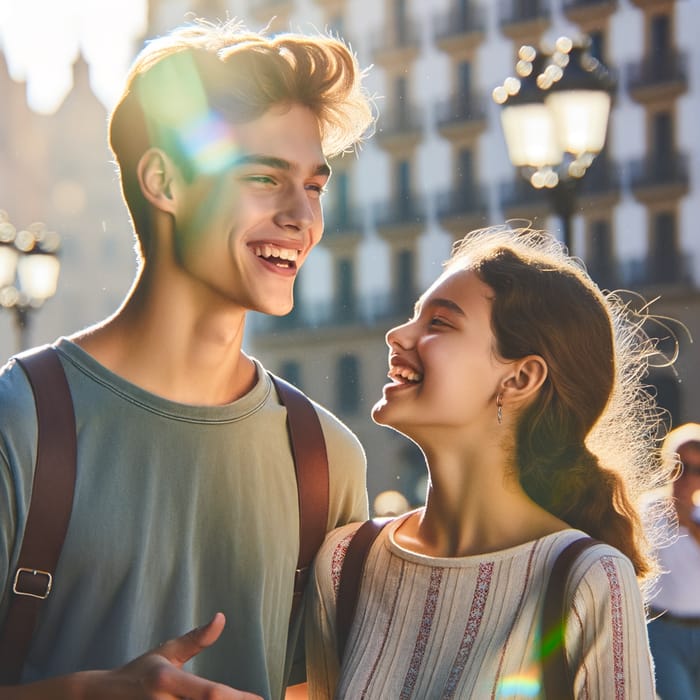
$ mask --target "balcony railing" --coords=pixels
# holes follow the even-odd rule
[[[521,176],[516,176],[513,180],[499,184],[499,197],[501,205],[504,210],[508,210],[520,207],[531,207],[533,206],[549,208],[551,206],[548,191],[544,189],[536,189]]]
[[[693,269],[693,259],[689,254],[674,250],[665,250],[661,254],[649,255],[643,258],[631,259],[623,262],[620,267],[622,286],[634,289],[657,285],[680,285],[687,286],[694,285],[692,269]]]
[[[373,36],[371,40],[372,51],[374,54],[411,48],[417,48],[420,44],[420,26],[414,20],[406,19],[398,23],[389,23]]]
[[[544,0],[501,0],[499,11],[499,22],[502,27],[539,20],[548,19],[550,16],[550,10],[549,3]]]
[[[400,134],[406,134],[414,132],[418,132],[422,129],[423,115],[423,109],[413,104],[401,103],[400,108],[392,108],[386,111],[380,113],[377,123],[377,137],[381,139],[383,137],[394,137]]]
[[[379,227],[388,226],[399,226],[413,224],[421,224],[425,219],[425,203],[420,195],[410,194],[399,198],[395,198],[389,201],[376,204],[373,211],[375,224]]]
[[[485,31],[486,23],[483,8],[477,6],[470,0],[453,0],[453,6],[445,13],[435,18],[435,35],[438,40],[474,33],[481,33]]]
[[[564,0],[564,10],[583,8],[606,8],[608,7],[613,8],[617,7],[617,0]]]
[[[593,196],[619,192],[621,185],[621,167],[606,157],[598,155],[594,160],[579,183],[578,192],[581,196]]]
[[[288,332],[299,330],[334,328],[355,324],[370,327],[378,325],[385,329],[393,319],[406,318],[411,312],[419,293],[415,288],[410,287],[373,295],[357,295],[355,299],[350,301],[328,300],[312,303],[297,304],[292,312],[285,316],[278,317],[255,313],[250,314],[250,328],[254,337],[281,332]]]
[[[687,56],[684,52],[670,51],[664,55],[653,55],[635,63],[629,64],[627,69],[629,90],[644,88],[657,87],[671,83],[677,83],[687,84]]]
[[[449,100],[439,103],[436,108],[438,126],[442,127],[462,123],[480,122],[486,120],[487,113],[486,98],[482,95],[472,94],[470,95],[454,95]]]
[[[324,234],[325,236],[363,230],[364,218],[364,210],[360,207],[351,205],[344,210],[336,210],[331,207],[324,209]]]
[[[439,193],[436,200],[437,210],[438,217],[443,218],[465,216],[480,216],[487,213],[488,209],[488,193],[486,189],[475,184],[473,187],[464,187],[459,190]]]
[[[672,152],[665,154],[661,154],[629,162],[629,167],[631,183],[633,188],[643,188],[673,185],[687,185],[689,181],[687,155]]]

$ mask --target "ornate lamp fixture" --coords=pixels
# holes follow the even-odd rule
[[[575,44],[569,37],[559,37],[553,51],[537,50],[531,46],[521,46],[515,69],[517,77],[509,77],[493,90],[492,97],[497,104],[502,105],[501,120],[510,160],[521,172],[534,188],[551,190],[555,211],[564,221],[564,239],[567,246],[571,245],[570,224],[577,181],[582,178],[605,143],[611,103],[611,93],[614,83],[607,69],[587,52],[584,44]]]
[[[19,349],[24,349],[29,311],[40,307],[46,300],[54,295],[56,291],[60,267],[58,252],[60,237],[56,232],[48,230],[45,224],[37,222],[31,224],[25,229],[17,231],[5,211],[0,210],[0,306],[14,311],[19,335]]]

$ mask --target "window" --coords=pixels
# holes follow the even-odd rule
[[[474,186],[474,164],[473,153],[471,149],[464,148],[459,151],[458,158],[457,174],[458,188],[461,191],[471,192]]]
[[[411,169],[410,162],[406,160],[402,160],[396,163],[395,171],[397,194],[398,203],[406,208],[410,205],[411,195]]]
[[[675,215],[670,212],[663,212],[655,215],[653,229],[649,263],[651,267],[651,281],[657,283],[670,283],[681,279],[680,261],[676,248]]]
[[[408,34],[408,28],[406,6],[406,0],[395,0],[394,7],[394,13],[396,36],[400,44],[402,44],[406,41]]]
[[[395,261],[395,285],[394,293],[396,312],[400,314],[409,314],[415,302],[415,258],[412,250],[401,250],[396,254]]]
[[[609,222],[606,220],[598,220],[591,223],[590,244],[590,255],[588,256],[587,265],[592,277],[600,287],[609,288],[614,287],[613,274],[614,266],[613,261],[612,240]]]
[[[331,189],[334,195],[334,204],[332,214],[332,221],[337,223],[341,230],[345,229],[348,223],[349,213],[349,180],[348,173],[344,171],[334,173],[333,177]]]
[[[343,258],[336,261],[336,313],[339,320],[354,318],[355,306],[354,281],[354,265],[351,259]]]
[[[353,355],[344,355],[338,360],[337,375],[338,399],[338,412],[345,414],[355,414],[359,411],[360,405],[360,383],[359,360]]]
[[[589,33],[589,38],[590,42],[588,50],[591,56],[602,62],[603,62],[605,50],[605,38],[603,32],[599,30],[596,30]]]

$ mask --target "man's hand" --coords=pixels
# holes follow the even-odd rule
[[[225,616],[218,612],[209,623],[169,641],[118,669],[107,671],[89,671],[21,686],[0,688],[0,700],[30,700],[50,697],[56,700],[201,700],[263,700],[258,696],[207,680],[182,670],[184,664],[218,639],[225,625]]]

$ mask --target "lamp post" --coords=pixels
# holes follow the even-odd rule
[[[49,230],[43,223],[32,223],[25,229],[19,230],[10,222],[6,212],[0,209],[0,306],[13,311],[18,334],[18,351],[27,348],[27,333],[30,311],[39,308],[46,300],[54,295],[57,287],[60,265],[57,255],[60,239],[57,233]]]
[[[497,104],[502,105],[501,121],[510,160],[534,188],[548,190],[555,214],[561,218],[564,244],[571,250],[572,240],[571,224],[579,182],[604,146],[610,110],[611,94],[614,83],[607,69],[588,53],[584,44],[575,44],[569,37],[559,37],[553,51],[537,50],[531,46],[521,46],[515,68],[517,77],[509,77],[493,90],[492,97]]]

